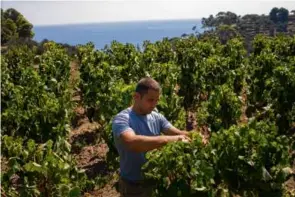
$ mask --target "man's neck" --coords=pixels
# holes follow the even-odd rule
[[[140,109],[135,105],[132,105],[131,108],[137,115],[140,115],[143,116],[147,114],[142,113]]]

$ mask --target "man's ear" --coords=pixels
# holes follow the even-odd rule
[[[138,92],[135,92],[133,95],[134,100],[139,100],[141,96]]]

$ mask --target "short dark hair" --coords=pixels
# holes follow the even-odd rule
[[[135,91],[136,92],[140,94],[142,97],[145,93],[146,95],[149,89],[150,89],[161,92],[161,88],[158,82],[150,77],[145,77],[141,79],[137,84]]]

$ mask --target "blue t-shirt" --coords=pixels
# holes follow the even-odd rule
[[[127,130],[132,130],[138,135],[152,136],[156,136],[160,135],[160,132],[173,126],[163,115],[159,113],[154,111],[149,114],[145,115],[139,115],[134,112],[131,108],[127,108],[115,116],[112,123],[112,130],[114,137],[115,145],[119,153],[120,157],[120,176],[128,180],[142,180],[143,178],[141,171],[142,165],[146,162],[145,153],[137,153],[129,150],[123,143],[120,138],[120,134]]]

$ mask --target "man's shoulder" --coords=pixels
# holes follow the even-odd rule
[[[129,118],[130,110],[128,108],[121,111],[116,115],[114,117],[112,121],[112,131],[117,137],[124,131],[125,131],[130,128]]]
[[[121,111],[117,114],[114,116],[114,120],[121,119],[125,119],[125,120],[129,119],[130,113],[130,108],[127,108]]]
[[[160,119],[164,117],[163,113],[162,115],[158,110],[153,110],[150,114],[151,116],[157,119]]]

